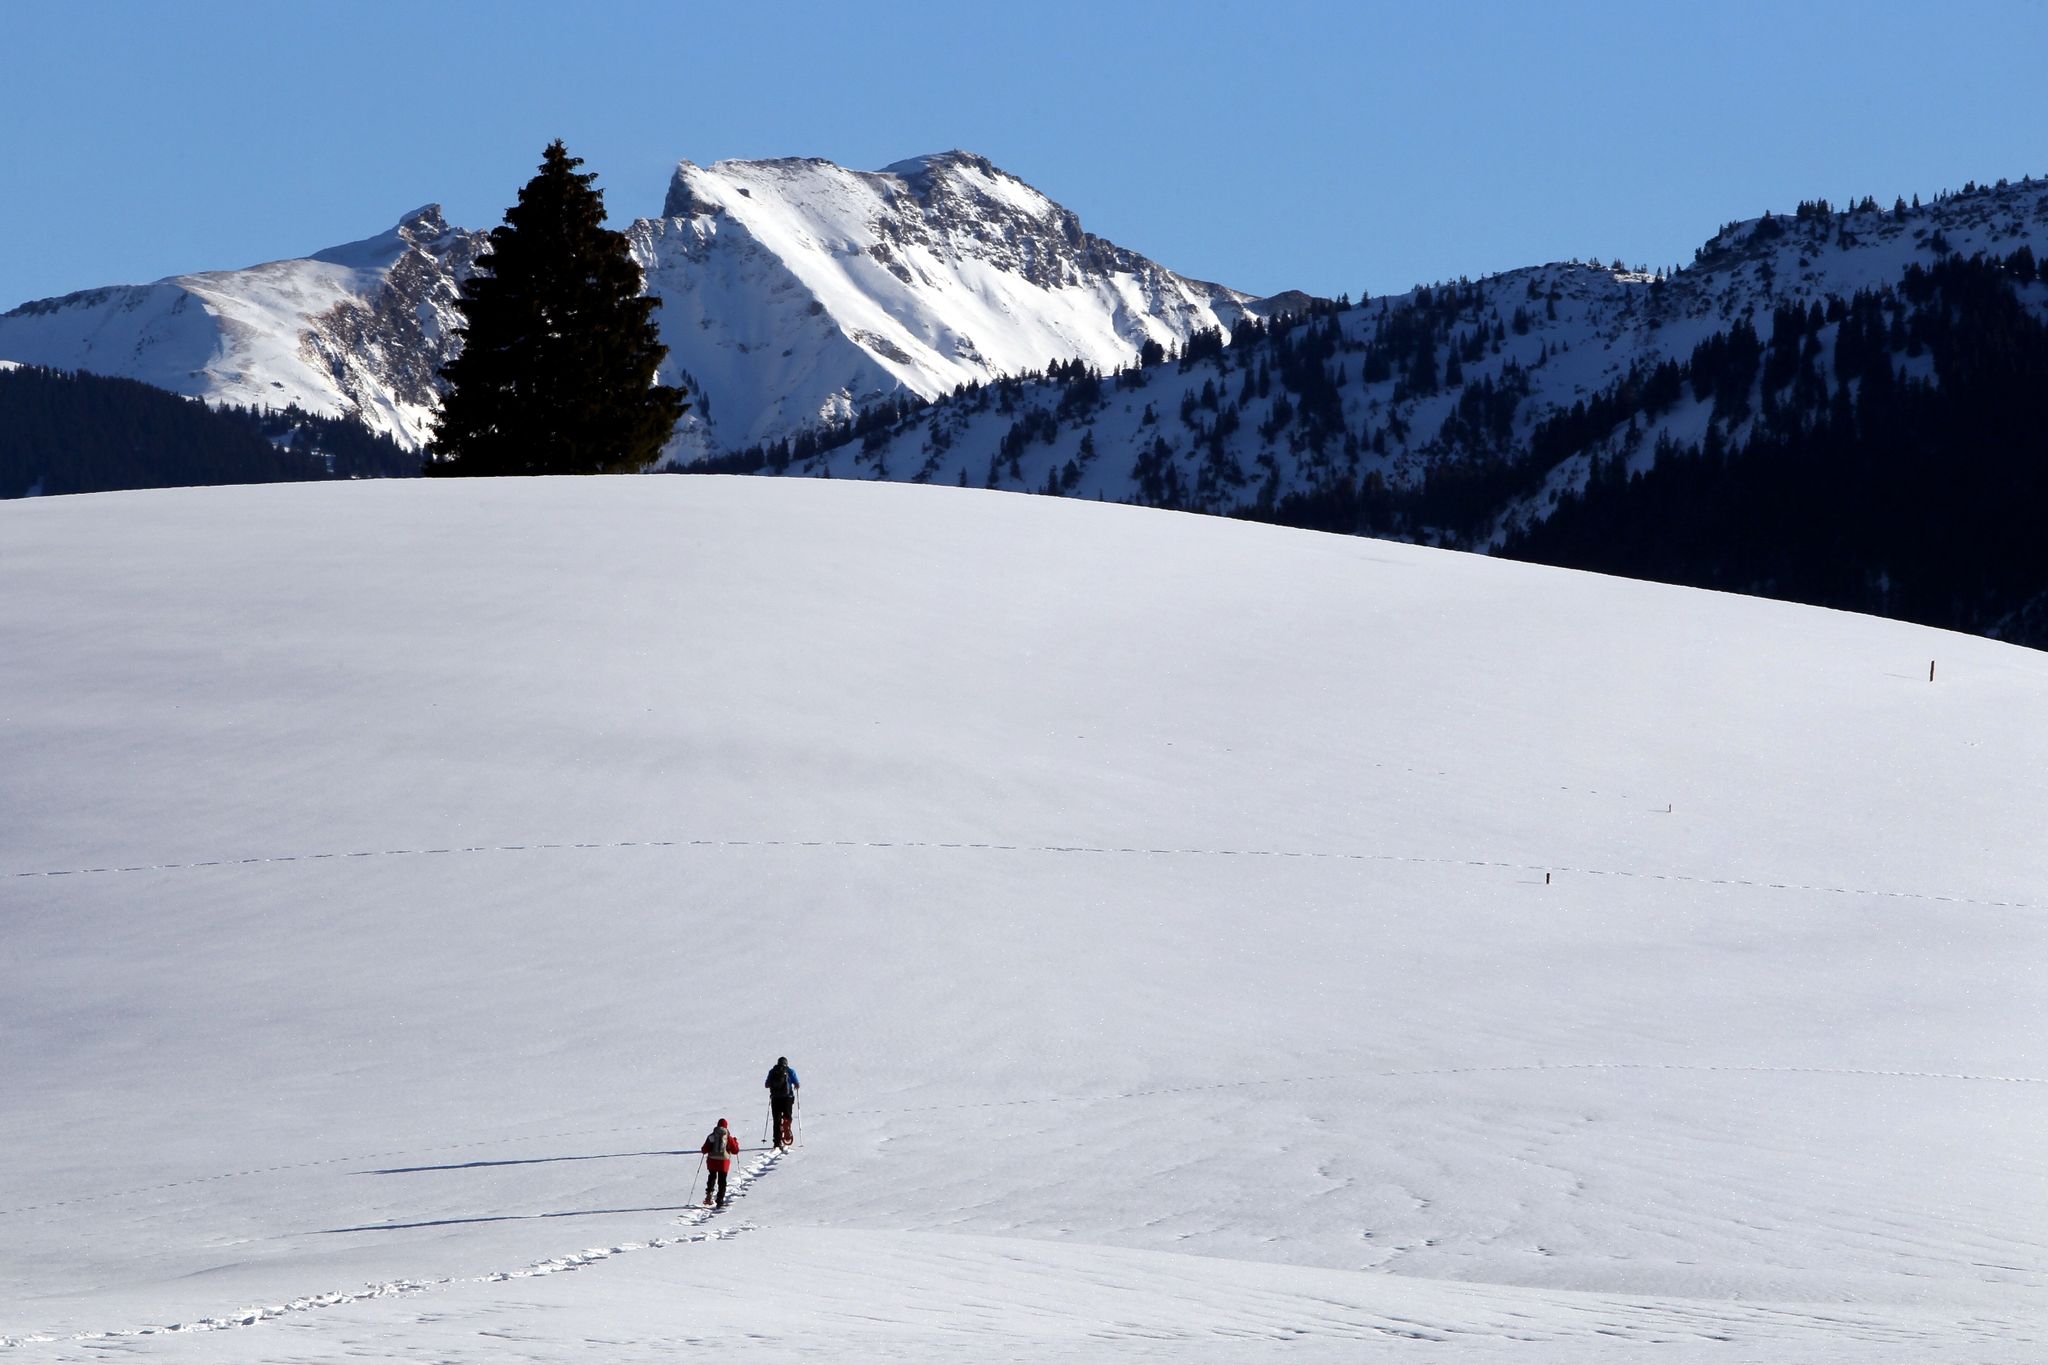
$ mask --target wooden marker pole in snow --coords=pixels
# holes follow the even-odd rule
[[[1551,884],[1552,873],[1546,871],[1544,883],[1547,886]]]
[[[1935,667],[1936,661],[1930,659],[1929,680],[1932,683],[1935,679]]]

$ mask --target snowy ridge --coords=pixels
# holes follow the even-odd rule
[[[439,398],[437,366],[448,351],[456,289],[486,239],[483,234],[451,228],[432,204],[407,215],[385,233],[306,257],[235,270],[179,276],[148,285],[92,290],[22,305],[0,316],[0,353],[20,362],[129,378],[215,403],[254,407],[297,405],[318,415],[354,415],[372,429],[413,447],[423,443]]]
[[[2006,256],[2024,247],[2048,257],[2048,182],[2029,180],[1979,187],[1926,205],[1832,209],[1731,223],[1707,242],[1691,265],[1668,274],[1614,264],[1554,263],[1416,289],[1320,314],[1274,338],[1204,351],[1200,363],[1156,365],[1120,383],[1105,375],[1098,398],[1070,379],[1008,386],[943,400],[886,432],[865,433],[810,457],[766,464],[771,472],[956,484],[1220,512],[1257,508],[1341,486],[1415,490],[1442,466],[1514,464],[1528,459],[1538,427],[1603,393],[1634,370],[1687,359],[1698,344],[1746,320],[1768,339],[1774,308],[1849,299],[1860,291],[1896,285],[1909,264],[1930,265],[1945,254]],[[1714,420],[1714,401],[1686,394],[1654,423],[1573,447],[1471,534],[1419,522],[1404,529],[1412,539],[1486,549],[1584,483],[1594,457],[1621,457],[1631,472],[1650,466],[1660,437],[1696,444]],[[1832,376],[1834,322],[1819,331],[1818,379],[1824,390]],[[1739,444],[1764,405],[1757,394],[1742,419],[1722,424],[1721,437]],[[2029,307],[2048,315],[2048,279],[2024,286]]]

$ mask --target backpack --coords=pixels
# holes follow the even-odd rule
[[[787,1099],[792,1094],[794,1075],[793,1069],[787,1066],[778,1064],[768,1073],[767,1084],[773,1097],[777,1099]]]

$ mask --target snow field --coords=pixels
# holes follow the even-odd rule
[[[111,1342],[164,1358],[655,1358],[693,1342],[755,1358],[1403,1358],[1448,1343],[1475,1359],[1805,1358],[2034,1358],[2048,1269],[2042,840],[2048,668],[2035,653],[1894,623],[1386,545],[1112,507],[941,489],[691,478],[192,490],[37,501],[0,508],[0,921],[10,974],[0,1156],[0,1334],[24,1360],[100,1358]],[[721,1114],[754,1143],[767,1064],[786,1051],[806,1078],[803,1148],[748,1191],[742,1236],[690,1246],[695,1145]],[[425,1286],[215,1332],[99,1337],[395,1283]],[[492,1279],[599,1249],[577,1273]]]

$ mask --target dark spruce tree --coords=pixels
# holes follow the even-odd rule
[[[623,234],[605,229],[602,194],[559,139],[547,148],[538,174],[522,190],[461,293],[463,350],[440,371],[449,386],[424,472],[434,475],[524,475],[634,472],[656,459],[686,406],[684,390],[654,383],[665,350],[650,316],[659,301],[642,293],[643,280]]]

